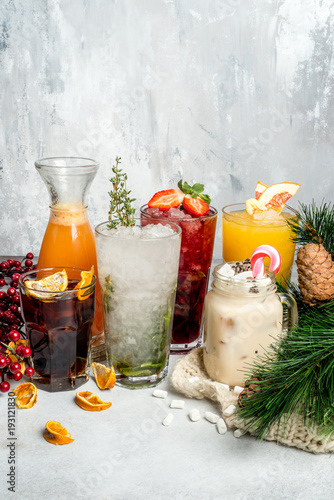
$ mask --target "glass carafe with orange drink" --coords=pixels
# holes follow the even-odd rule
[[[92,159],[69,157],[57,157],[38,160],[35,165],[49,191],[51,197],[50,216],[41,247],[37,266],[38,268],[55,267],[74,267],[89,270],[93,264],[97,276],[97,266],[95,240],[94,234],[90,225],[87,212],[86,195],[91,184],[96,174],[99,164]],[[104,343],[103,321],[101,295],[98,279],[96,283],[95,316],[92,331],[93,340],[92,347],[97,347]]]

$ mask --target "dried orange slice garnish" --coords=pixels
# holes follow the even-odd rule
[[[40,298],[49,298],[49,295],[46,293],[37,293],[40,292],[61,292],[65,291],[68,285],[68,278],[65,268],[63,271],[55,273],[54,274],[40,280],[28,280],[24,282],[26,289],[26,293],[35,297]]]
[[[111,402],[104,402],[96,395],[89,391],[83,391],[76,394],[75,402],[78,406],[83,409],[87,411],[100,411],[108,409],[112,404]]]
[[[255,197],[257,201],[258,199],[263,192],[268,188],[268,186],[260,181],[259,180],[255,189]]]
[[[23,409],[27,409],[32,407],[37,401],[37,388],[32,382],[26,382],[28,383],[23,383],[16,387],[13,391],[16,397],[16,404],[18,408]]]
[[[20,345],[27,346],[28,346],[28,340],[26,339],[19,339],[15,342],[11,341],[8,345],[9,348],[14,349]]]
[[[252,198],[246,201],[246,211],[251,215],[262,211],[273,210],[279,214],[280,214],[284,207],[286,203],[290,198],[296,194],[301,184],[286,182],[271,185],[263,190],[263,191],[258,198]],[[258,182],[257,189],[259,185]]]
[[[261,204],[265,205],[266,209],[282,210],[286,203],[291,197],[295,195],[300,187],[300,184],[288,182],[284,182],[282,183],[274,184],[268,187],[260,196],[258,200]]]
[[[114,367],[109,368],[104,365],[99,363],[93,362],[92,365],[93,372],[97,385],[101,390],[113,388],[115,386],[116,378]]]
[[[52,421],[48,421],[45,425],[45,429],[43,433],[45,440],[52,444],[58,445],[62,445],[70,443],[74,441],[70,434],[65,427],[64,427],[58,422]]]
[[[81,280],[75,287],[75,289],[81,289],[90,285],[92,282],[94,275],[94,266],[92,266],[90,270],[91,271],[82,271],[81,274]],[[78,292],[78,296],[79,300],[84,300],[89,295],[91,294],[91,289],[88,294],[87,296],[87,289],[82,291]]]
[[[253,198],[246,200],[245,204],[246,210],[247,213],[251,215],[252,215],[257,212],[266,210],[265,209],[265,206],[259,204],[258,200],[254,198]]]
[[[11,349],[16,350],[16,349],[19,345],[28,346],[28,341],[25,339],[20,339],[15,342],[11,341],[8,345],[8,349],[6,349],[6,353],[8,353],[8,357],[9,357],[12,363],[15,362],[19,362],[21,366],[21,373],[23,374],[25,370],[25,362],[23,361],[19,361],[19,359],[16,355],[12,353]]]
[[[16,355],[10,354],[8,356],[12,363],[20,362],[19,363],[21,367],[21,369],[20,370],[22,374],[24,374],[25,368],[25,362],[19,361],[19,359],[15,356]]]

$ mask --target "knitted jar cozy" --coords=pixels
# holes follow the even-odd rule
[[[171,382],[175,389],[187,397],[199,399],[207,398],[219,403],[222,412],[231,404],[237,404],[237,395],[224,384],[213,381],[206,372],[203,361],[203,348],[199,348],[193,350],[187,355],[182,358],[176,365],[172,374]],[[317,429],[313,427],[308,427],[298,415],[292,415],[279,426],[276,423],[266,435],[265,439],[269,441],[276,441],[282,444],[298,448],[308,452],[317,453],[326,453],[334,451],[334,440],[327,439],[317,433]],[[238,428],[242,430],[244,423],[232,415],[224,418],[229,428]]]

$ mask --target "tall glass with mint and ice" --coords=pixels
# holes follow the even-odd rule
[[[119,226],[110,230],[108,222],[96,226],[96,240],[99,276],[102,294],[107,356],[108,363],[114,366],[116,374],[116,384],[132,388],[154,386],[165,378],[167,373],[179,262],[181,238],[181,228],[176,224],[149,224],[142,227],[139,219],[135,226],[128,227]]]

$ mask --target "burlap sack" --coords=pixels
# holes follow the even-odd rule
[[[174,368],[171,379],[172,384],[175,389],[187,397],[199,399],[208,398],[219,403],[222,413],[228,406],[237,402],[237,396],[233,390],[229,389],[223,384],[213,381],[206,372],[203,361],[203,348],[198,348],[193,350],[179,361]],[[308,452],[317,453],[328,453],[334,451],[334,440],[326,439],[322,436],[318,434],[315,428],[306,426],[301,419],[296,415],[286,420],[280,427],[276,424],[266,436],[265,439],[269,441],[276,441],[282,444],[298,448]],[[228,427],[242,429],[244,424],[233,415],[224,418]]]

